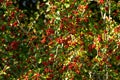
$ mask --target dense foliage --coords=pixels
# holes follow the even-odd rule
[[[117,0],[99,0],[97,1],[81,0],[27,0],[0,0],[0,80],[119,80],[120,78],[120,38],[120,2]]]

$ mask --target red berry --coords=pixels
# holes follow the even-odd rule
[[[2,32],[3,31],[5,31],[5,26],[3,24],[1,27]]]

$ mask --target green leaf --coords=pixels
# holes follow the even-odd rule
[[[64,5],[67,9],[68,7],[69,9],[70,5],[69,3],[65,3]]]

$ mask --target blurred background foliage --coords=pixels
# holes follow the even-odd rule
[[[120,13],[119,7],[120,2],[117,0],[102,0],[98,1],[80,0],[0,0],[0,79],[3,80],[17,80],[15,79],[21,80],[25,79],[26,80],[59,80],[57,79],[64,80],[79,80],[77,79],[84,80],[116,80],[120,79],[119,75],[120,69],[119,70],[120,62],[119,64],[120,56],[120,39],[119,41],[120,35],[120,17],[119,13]]]

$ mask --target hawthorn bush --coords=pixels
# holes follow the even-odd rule
[[[45,0],[43,1],[39,0],[28,0],[24,4],[20,5],[18,0],[0,0],[0,79],[3,80],[119,80],[120,78],[120,49],[119,51],[120,45],[120,23],[119,25],[120,19],[120,1],[108,0],[89,1],[85,0]],[[32,1],[34,4],[27,2]]]

